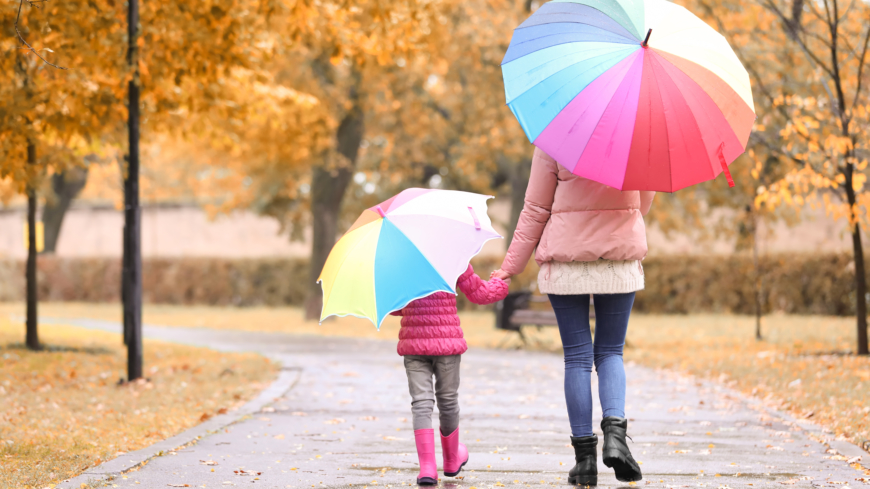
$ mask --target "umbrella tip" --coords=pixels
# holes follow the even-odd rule
[[[376,209],[381,218],[383,218],[385,217],[385,213],[379,204],[377,207],[376,205]]]
[[[651,36],[652,29],[651,27],[648,31],[644,41],[643,41],[642,45],[643,47],[647,47],[650,36]]]

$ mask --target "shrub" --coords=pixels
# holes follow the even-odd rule
[[[151,303],[252,306],[302,305],[307,289],[308,273],[306,260],[277,258],[267,259],[162,258],[143,261],[143,284],[144,300]],[[740,255],[727,256],[671,256],[650,258],[644,261],[646,289],[637,295],[635,310],[639,312],[680,314],[706,312],[754,314],[754,270],[751,257]],[[850,315],[855,313],[854,268],[850,253],[823,254],[779,254],[762,257],[764,311],[799,314]],[[41,256],[38,263],[39,300],[97,302],[120,301],[120,259],[95,258],[76,259]],[[21,301],[24,297],[24,263],[19,261],[0,261],[0,301]],[[473,260],[476,272],[484,278],[501,263],[499,259],[486,257]],[[513,288],[528,288],[535,279],[537,267],[530,265],[522,275],[514,278]],[[460,294],[460,309],[473,306]]]

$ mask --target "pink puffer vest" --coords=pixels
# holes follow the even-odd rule
[[[437,292],[426,297],[411,302],[403,309],[392,314],[402,317],[397,349],[399,356],[412,355],[443,356],[461,354],[465,352],[467,348],[457,311],[456,295],[445,292]],[[479,279],[470,265],[457,282],[457,289],[465,294],[472,303],[479,304],[490,304],[503,299],[508,294],[508,286],[506,282],[496,278],[486,281]]]

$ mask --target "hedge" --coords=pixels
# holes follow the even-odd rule
[[[252,306],[300,305],[304,300],[308,275],[306,261],[297,259],[254,259],[162,258],[143,261],[143,288],[145,301],[150,303]],[[635,308],[638,312],[683,314],[701,312],[754,313],[754,268],[750,256],[734,255],[730,256],[673,256],[649,258],[644,261],[646,289],[637,295]],[[800,314],[851,315],[855,312],[854,267],[849,253],[768,255],[761,260],[765,311]],[[39,298],[46,301],[106,302],[119,300],[120,259],[75,259],[44,256],[38,260]],[[22,301],[24,292],[24,262],[0,260],[0,301]],[[484,277],[500,263],[496,258],[474,260],[476,271]],[[528,287],[535,278],[535,267],[531,265],[523,275],[515,279],[513,288]],[[460,307],[468,307],[468,303],[461,299]]]

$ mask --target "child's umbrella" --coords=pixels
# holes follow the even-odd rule
[[[413,300],[440,291],[455,293],[456,281],[466,269],[471,258],[479,253],[485,241],[501,237],[493,228],[487,213],[486,201],[492,197],[467,192],[423,189],[407,189],[377,206],[366,210],[332,249],[318,280],[323,290],[323,305],[321,320],[333,315],[340,316],[350,315],[371,320],[378,328],[389,313],[401,309]]]
[[[728,165],[744,152],[755,117],[749,76],[726,40],[706,23],[681,6],[665,0],[555,0],[545,4],[516,29],[502,64],[507,102],[531,142],[575,174],[621,190],[652,190],[670,192],[711,179],[724,172],[732,186]]]

